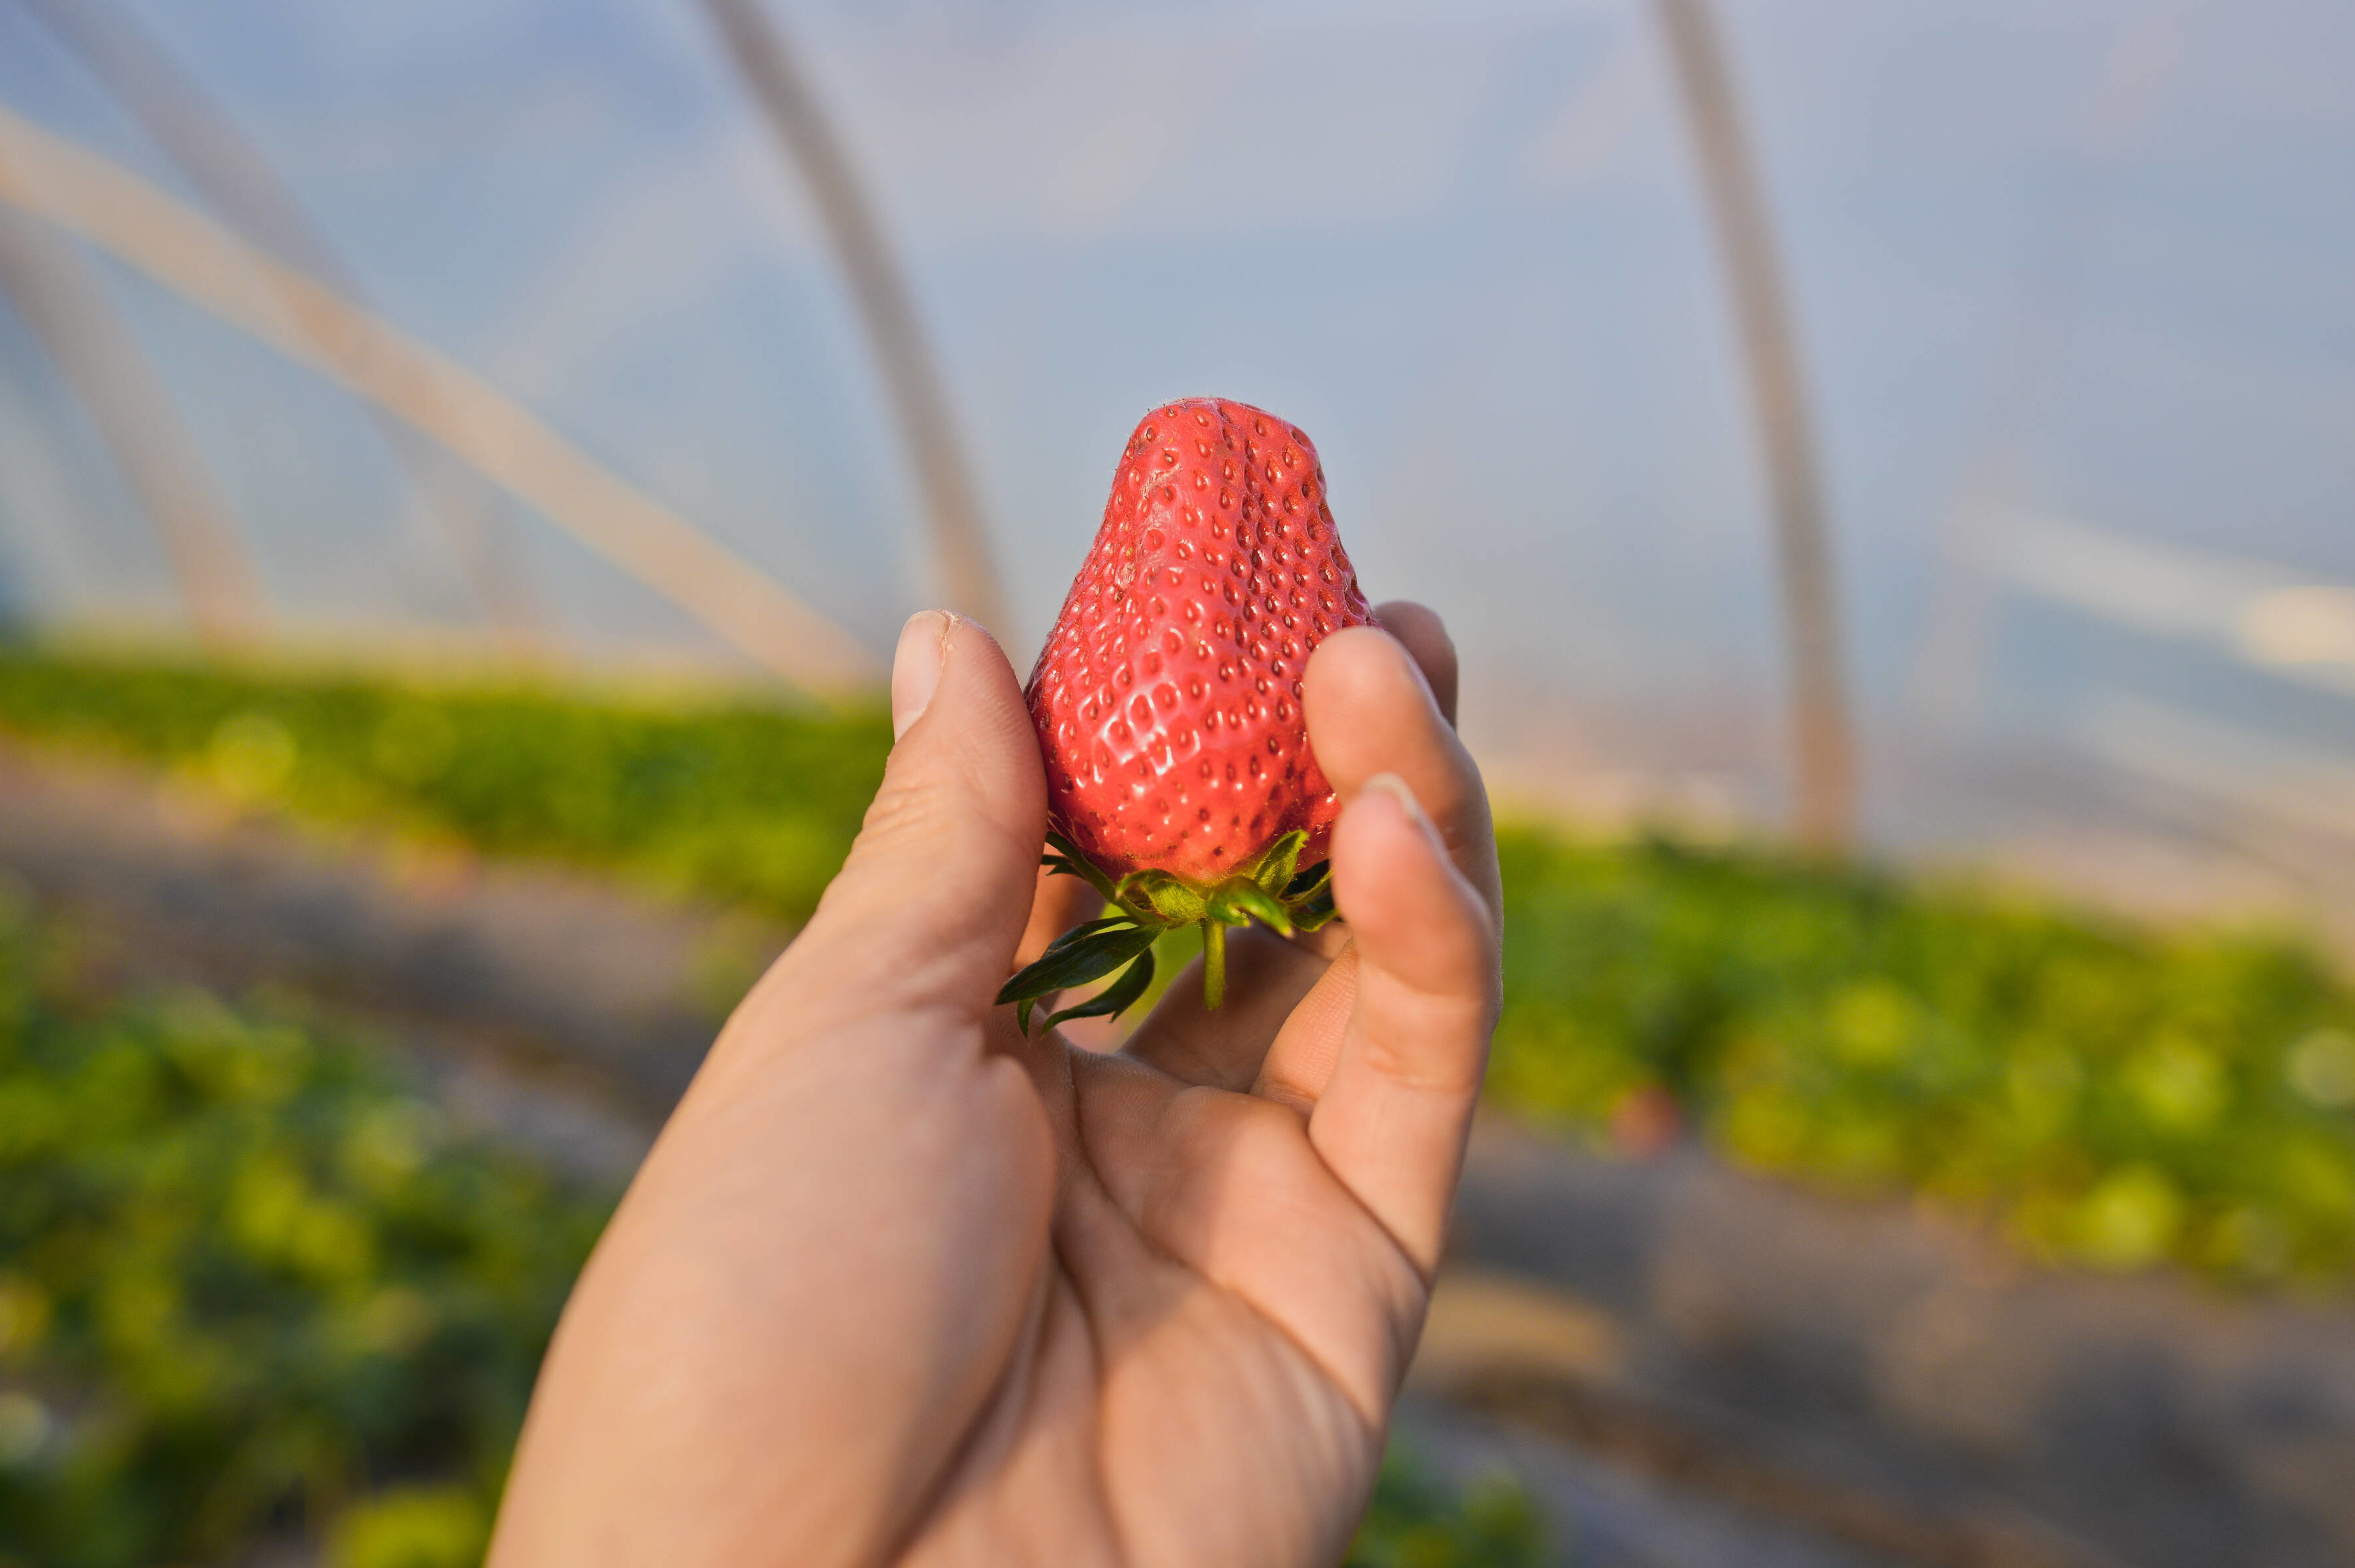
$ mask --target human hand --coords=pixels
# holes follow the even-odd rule
[[[898,745],[857,846],[809,925],[740,1007],[646,1161],[574,1292],[538,1383],[491,1553],[492,1568],[976,1563],[1326,1565],[1339,1559],[1370,1486],[1394,1393],[1419,1331],[1498,1002],[1498,895],[1493,839],[1479,776],[1453,733],[1454,654],[1430,612],[1397,604],[1320,645],[1306,672],[1305,712],[1319,764],[1348,803],[1332,841],[1337,924],[1293,943],[1256,927],[1232,940],[1226,1005],[1210,1012],[1185,976],[1117,1055],[1023,1036],[992,999],[1018,957],[1089,911],[1033,895],[1046,813],[1039,752],[1014,673],[986,632],[954,617],[918,616],[903,633],[893,678]]]

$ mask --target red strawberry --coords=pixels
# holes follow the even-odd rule
[[[1151,938],[1176,926],[1203,922],[1213,1006],[1221,985],[1222,931],[1254,915],[1282,929],[1321,920],[1330,910],[1317,872],[1339,805],[1308,748],[1301,682],[1310,651],[1333,630],[1369,623],[1369,612],[1337,533],[1314,446],[1301,431],[1259,410],[1220,399],[1172,402],[1148,415],[1129,439],[1098,534],[1034,669],[1027,693],[1045,755],[1058,868],[1088,877],[1123,912],[1073,933],[1006,988],[1028,1016],[1028,998],[1135,964],[1090,1012],[1117,1011],[1149,982]]]

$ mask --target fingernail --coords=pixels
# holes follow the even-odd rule
[[[1413,793],[1402,777],[1391,773],[1382,773],[1369,778],[1362,786],[1363,791],[1377,792],[1390,796],[1397,802],[1408,818],[1436,844],[1440,842],[1436,830]]]
[[[940,682],[953,616],[943,611],[924,611],[911,616],[904,625],[895,651],[891,678],[891,709],[895,741],[903,736],[926,710]]]

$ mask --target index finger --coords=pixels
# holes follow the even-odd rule
[[[1383,629],[1337,632],[1316,649],[1305,679],[1311,738],[1322,772],[1346,799],[1381,773],[1396,774],[1438,833],[1455,868],[1476,893],[1493,929],[1502,904],[1492,824],[1479,772],[1456,735],[1440,698],[1453,695],[1455,657],[1437,616],[1421,606],[1401,603],[1382,605]],[[1337,961],[1269,1046],[1256,1084],[1259,1092],[1295,1105],[1310,1106],[1320,1098],[1341,1055],[1345,1021],[1354,1014],[1360,976],[1355,956],[1335,954]],[[1384,635],[1394,622],[1413,645]],[[1342,907],[1343,923],[1355,932],[1352,910]]]
[[[1455,732],[1420,661],[1395,637],[1369,628],[1352,628],[1331,635],[1315,650],[1305,679],[1311,742],[1320,768],[1345,799],[1379,773],[1394,773],[1403,779],[1462,871],[1495,916],[1501,907],[1493,826],[1479,771]],[[1414,610],[1421,619],[1412,630],[1419,641],[1445,640],[1436,616],[1416,605],[1384,605],[1383,614]],[[1454,663],[1450,645],[1444,669],[1452,678]]]
[[[1386,602],[1373,609],[1373,621],[1400,643],[1412,657],[1443,717],[1452,728],[1457,722],[1458,662],[1456,651],[1439,613],[1416,602],[1400,600]]]

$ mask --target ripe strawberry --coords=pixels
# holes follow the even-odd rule
[[[1255,916],[1285,932],[1330,915],[1321,867],[1338,803],[1308,747],[1301,681],[1310,652],[1329,633],[1371,618],[1335,528],[1315,449],[1303,432],[1257,409],[1219,399],[1173,402],[1146,416],[1128,441],[1099,532],[1034,669],[1027,694],[1046,761],[1055,868],[1092,880],[1118,912],[1073,933],[1008,985],[1001,999],[1020,1001],[1025,1027],[1033,997],[1132,965],[1101,998],[1060,1017],[1118,1012],[1150,983],[1152,939],[1169,929],[1204,924],[1207,989],[1215,1007],[1223,985],[1223,930]]]

